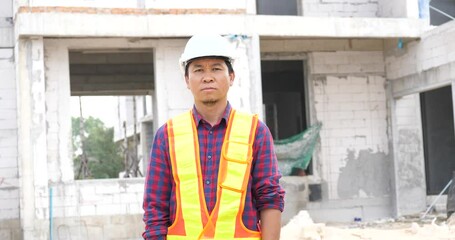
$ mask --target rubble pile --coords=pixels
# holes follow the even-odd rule
[[[421,221],[418,219],[386,219],[370,223],[362,222],[357,222],[342,224],[330,225],[322,223],[314,223],[307,211],[300,211],[297,215],[292,218],[289,223],[282,227],[280,240],[357,240],[361,239],[376,240],[390,239],[411,240],[455,240],[455,214],[446,221],[436,221],[436,217],[429,221]]]

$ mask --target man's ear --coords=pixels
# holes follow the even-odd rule
[[[186,74],[184,77],[185,78],[185,82],[187,86],[188,89],[190,89],[189,84],[189,78]]]
[[[235,78],[235,73],[233,72],[229,74],[230,78],[230,86],[232,86]]]

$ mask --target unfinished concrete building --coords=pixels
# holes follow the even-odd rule
[[[356,217],[368,220],[422,213],[450,179],[455,163],[450,157],[455,155],[454,129],[455,39],[455,21],[436,27],[430,26],[428,1],[408,0],[245,0],[216,1],[152,0],[1,0],[0,5],[0,160],[0,239],[139,239],[143,230],[142,215],[143,178],[96,180],[74,180],[73,162],[71,158],[71,123],[69,100],[71,96],[116,94],[151,96],[152,113],[141,133],[145,139],[170,117],[191,107],[192,99],[184,84],[177,62],[187,40],[193,33],[212,32],[227,36],[237,48],[239,58],[235,65],[237,77],[229,97],[233,106],[259,114],[268,124],[275,138],[282,139],[302,131],[316,122],[322,122],[320,139],[306,176],[287,176],[282,179],[287,191],[284,223],[301,209],[307,209],[316,222],[352,221]],[[104,73],[93,70],[94,65],[104,68]]]

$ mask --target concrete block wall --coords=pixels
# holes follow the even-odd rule
[[[303,16],[308,17],[378,17],[378,0],[302,0]]]
[[[20,225],[19,216],[20,218],[19,205],[20,200],[19,181],[18,154],[17,117],[16,86],[14,48],[10,47],[0,48],[0,114],[0,239],[10,239],[14,237],[19,237],[20,231]],[[0,4],[0,8],[3,8],[2,4]]]
[[[48,234],[58,239],[139,239],[144,229],[144,225],[142,221],[142,204],[144,184],[144,178],[137,178],[133,179],[86,180],[69,183],[52,185],[52,195],[47,198],[41,199],[37,196],[37,203],[44,202],[49,198],[52,199],[52,204],[48,208],[53,210],[48,212],[48,217],[52,217],[53,224],[52,227],[53,231]]]
[[[72,183],[60,184],[51,186],[53,189],[53,204],[52,208],[54,217],[57,218],[114,215],[129,215],[142,214],[142,204],[144,185],[144,178],[136,178],[132,179],[118,179],[96,180],[79,180]]]
[[[328,199],[370,198],[387,196],[390,192],[390,177],[388,173],[388,168],[391,164],[391,158],[388,147],[389,137],[387,131],[387,113],[383,57],[382,52],[315,52],[309,54],[310,64],[310,78],[312,82],[314,94],[314,115],[317,121],[321,121],[323,125],[321,132],[321,143],[318,167],[322,178],[328,183]]]

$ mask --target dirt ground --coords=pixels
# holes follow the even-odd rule
[[[282,227],[280,240],[361,240],[447,240],[455,240],[455,215],[448,220],[443,216],[427,215],[425,219],[421,219],[417,216],[397,219],[387,219],[370,222],[359,222],[331,224],[314,223],[309,215],[306,211],[302,211],[286,225]]]

